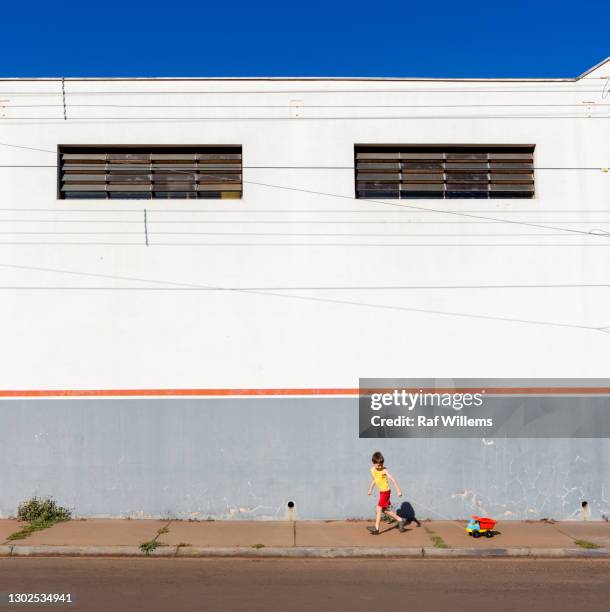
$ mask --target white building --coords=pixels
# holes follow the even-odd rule
[[[328,518],[368,514],[367,471],[377,441],[359,440],[355,392],[359,377],[516,378],[604,378],[610,362],[610,59],[574,79],[3,79],[0,83],[0,313],[2,346],[0,396],[0,515],[8,515],[27,496],[51,494],[83,515],[283,516],[288,499],[296,501],[299,516]],[[382,447],[421,516],[467,516],[475,509],[512,517],[571,517],[587,499],[595,516],[610,509],[610,442],[606,439],[504,440],[489,444],[474,440],[387,440]],[[356,171],[373,198],[357,198]]]

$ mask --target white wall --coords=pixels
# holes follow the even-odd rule
[[[280,287],[406,285],[609,284],[610,239],[452,215],[450,211],[566,229],[610,231],[610,175],[599,170],[610,165],[610,113],[601,78],[572,81],[439,81],[134,80],[66,81],[68,120],[64,122],[60,81],[0,81],[0,142],[49,151],[0,146],[0,165],[55,165],[58,144],[243,144],[244,198],[236,201],[57,201],[56,167],[0,167],[0,286],[119,287],[164,286],[114,276],[216,287]],[[278,289],[250,292],[95,290],[0,290],[1,388],[20,389],[354,387],[359,376],[506,377],[607,376],[610,334],[586,328],[610,326],[610,288],[586,288],[287,291]],[[536,197],[532,200],[426,200],[377,202],[354,200],[353,143],[535,143]],[[270,105],[274,108],[78,108],[76,104],[165,105]],[[148,209],[150,247],[144,246],[143,208]],[[291,101],[302,100],[304,117],[292,118]],[[347,169],[282,169],[277,166],[339,166]],[[343,108],[364,105],[418,105],[410,108]],[[488,319],[479,316],[544,322],[555,325]],[[202,232],[198,235],[168,235],[160,232]],[[324,103],[342,108],[314,108]],[[303,189],[339,196],[305,193]],[[33,104],[56,106],[16,108]]]

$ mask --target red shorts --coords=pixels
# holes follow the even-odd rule
[[[390,500],[391,490],[386,490],[388,491],[381,491],[379,494],[378,506],[382,508],[383,509],[388,508],[391,504]]]

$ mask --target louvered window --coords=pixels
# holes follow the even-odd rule
[[[533,145],[517,146],[405,146],[400,145],[382,146],[356,145],[355,150],[356,184],[356,194],[358,198],[404,199],[421,198],[533,198],[534,192]]]
[[[242,146],[174,146],[170,147],[118,146],[109,147],[93,146],[60,146],[59,151],[59,198],[157,199],[172,198],[184,199],[205,198],[240,198],[242,194]]]

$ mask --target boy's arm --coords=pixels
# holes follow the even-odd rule
[[[390,473],[386,471],[386,474],[389,480],[393,483],[396,488],[398,496],[401,497],[403,494],[400,487],[395,479]]]
[[[368,492],[369,497],[372,493],[373,489],[375,485],[375,481],[376,480],[372,479]]]

